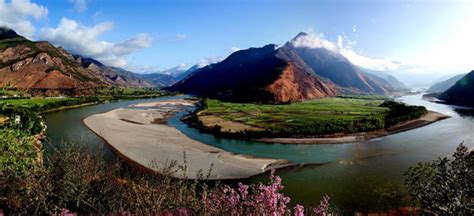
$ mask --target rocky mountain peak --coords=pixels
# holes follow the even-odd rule
[[[0,40],[13,38],[20,37],[15,31],[7,27],[0,27]]]

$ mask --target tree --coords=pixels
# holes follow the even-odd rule
[[[424,210],[443,215],[474,215],[474,151],[470,150],[461,143],[457,148],[452,158],[440,158],[432,162],[422,163],[410,168],[405,172],[406,180],[406,185],[415,202]]]

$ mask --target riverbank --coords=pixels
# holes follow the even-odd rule
[[[83,120],[85,125],[108,143],[114,150],[119,155],[127,161],[135,163],[144,168],[175,177],[193,179],[199,178],[206,179],[237,179],[246,178],[263,173],[271,169],[284,167],[292,165],[285,160],[258,158],[246,155],[239,155],[216,148],[191,139],[175,128],[164,124],[170,113],[174,113],[184,110],[181,108],[195,104],[187,100],[173,100],[146,104],[138,104],[137,107],[153,107],[153,109],[141,110],[119,108],[105,113],[92,115]]]
[[[395,125],[386,129],[368,132],[357,133],[351,134],[335,134],[322,137],[291,138],[268,138],[254,139],[255,141],[271,143],[294,144],[335,144],[356,142],[368,140],[402,132],[414,129],[425,126],[444,119],[450,118],[450,116],[440,113],[429,110],[427,114],[417,119],[404,122]]]

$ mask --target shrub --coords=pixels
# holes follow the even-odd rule
[[[385,127],[389,127],[401,122],[402,122],[419,118],[428,113],[427,109],[425,107],[421,106],[413,106],[391,100],[387,100],[379,106],[390,108],[389,109],[389,110],[385,117]]]
[[[25,176],[35,167],[36,163],[37,155],[37,151],[33,145],[33,138],[27,134],[19,130],[9,129],[0,129],[0,175],[9,174],[15,174],[21,177]]]
[[[15,119],[19,117],[20,122],[10,121],[7,127],[17,129],[25,132],[31,134],[37,134],[41,132],[45,129],[43,120],[42,119],[35,110],[35,108],[27,108],[11,106],[4,106],[0,105],[0,113],[5,116],[9,117],[11,119]]]
[[[407,170],[404,175],[406,176],[406,185],[415,202],[423,209],[429,212],[442,215],[474,215],[474,151],[470,151],[461,143],[457,148],[452,158],[440,158],[434,162],[421,163]]]
[[[224,214],[277,215],[297,213],[302,216],[304,212],[303,206],[291,209],[288,205],[290,198],[281,193],[281,179],[272,172],[269,184],[246,185],[240,184],[235,188],[217,183],[195,180],[175,179],[167,176],[138,171],[118,162],[106,162],[100,153],[94,153],[82,145],[66,145],[54,151],[47,159],[44,166],[38,166],[23,175],[14,175],[15,170],[6,175],[1,175],[0,209],[4,210],[8,214],[40,215],[45,214],[49,215],[62,213],[128,215],[126,214],[143,215],[219,215]],[[327,197],[317,211],[308,210],[309,213],[324,212],[327,207]]]

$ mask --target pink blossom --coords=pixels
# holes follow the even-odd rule
[[[294,216],[304,216],[304,207],[302,205],[296,204],[298,205],[294,206]]]
[[[207,194],[203,194],[203,203],[206,209],[206,215],[273,215],[277,216],[282,215],[292,214],[296,216],[304,216],[304,206],[300,205],[296,205],[293,209],[289,208],[290,198],[284,195],[281,191],[284,187],[282,184],[282,179],[278,176],[274,175],[276,171],[272,170],[270,176],[270,182],[267,184],[260,183],[256,185],[251,186],[239,183],[236,189],[233,188],[227,185],[220,187],[218,189]],[[324,214],[327,210],[329,203],[329,197],[325,196],[318,207],[312,210],[318,215]]]
[[[321,201],[319,206],[313,209],[313,212],[317,215],[325,215],[329,207],[329,201],[330,197],[326,195],[325,195]]]
[[[77,215],[73,213],[67,209],[63,208],[62,210],[61,208],[61,211],[59,215],[62,216],[73,216]]]

